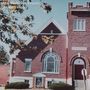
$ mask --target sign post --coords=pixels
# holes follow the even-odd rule
[[[87,71],[84,67],[81,71],[81,73],[83,77],[85,88],[85,90],[87,90],[86,80],[87,76]]]

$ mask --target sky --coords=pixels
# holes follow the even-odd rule
[[[39,5],[30,5],[30,13],[34,15],[35,17],[34,23],[34,27],[32,28],[32,32],[36,32],[35,33],[39,32],[40,28],[42,28],[48,21],[49,20],[53,19],[59,24],[61,28],[63,28],[64,31],[62,32],[67,32],[67,26],[68,28],[67,23],[67,16],[68,6],[68,2],[73,2],[74,5],[78,4],[82,4],[85,5],[87,1],[88,3],[90,0],[42,0],[42,2],[48,2],[52,7],[52,11],[49,13],[47,14],[42,8],[41,9]],[[32,0],[33,2],[37,2],[41,0]]]
[[[51,12],[47,14],[40,6],[40,4],[32,4],[27,6],[29,6],[29,10],[27,11],[28,10],[24,11],[25,12],[21,15],[20,13],[20,15],[16,15],[20,20],[24,22],[23,18],[25,14],[26,15],[34,15],[35,19],[34,22],[33,20],[34,25],[31,29],[31,32],[37,33],[40,32],[42,27],[46,24],[47,24],[48,21],[52,19],[54,20],[59,24],[63,31],[61,31],[66,33],[68,31],[68,27],[67,24],[68,26],[67,19],[68,6],[68,2],[73,2],[73,4],[74,6],[78,4],[81,4],[86,5],[86,2],[89,2],[90,0],[41,0],[42,2],[46,2],[52,6],[52,11]],[[40,0],[32,0],[32,2],[40,2]],[[5,48],[6,50],[10,51],[7,49],[8,45],[6,46],[5,44]]]
[[[67,19],[68,5],[69,2],[73,2],[73,4],[74,6],[78,4],[81,4],[86,5],[87,2],[90,2],[90,0],[36,0],[32,0],[33,3],[39,3],[37,4],[28,4],[29,9],[24,11],[24,13],[19,15],[15,15],[20,19],[21,22],[23,20],[24,23],[25,19],[24,21],[23,19],[24,15],[31,15],[29,14],[34,15],[35,19],[33,22],[34,24],[33,28],[31,28],[31,32],[37,33],[41,31],[41,29],[48,21],[52,19],[56,21],[60,26],[62,28],[63,32],[67,32],[68,31],[68,27],[67,24],[68,26]],[[47,14],[45,11],[46,10],[43,10],[40,6],[40,1],[42,2],[46,2],[52,6],[52,11],[51,12]],[[13,2],[14,1],[18,2],[18,0],[9,0]]]

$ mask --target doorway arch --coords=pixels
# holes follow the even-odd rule
[[[83,76],[82,76],[81,72],[83,68],[86,68],[86,63],[84,59],[80,57],[78,57],[74,59],[72,65],[72,79],[75,80],[83,80]]]

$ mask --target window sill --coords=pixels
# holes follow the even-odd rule
[[[75,29],[72,31],[79,32],[85,32],[87,30],[81,30]]]

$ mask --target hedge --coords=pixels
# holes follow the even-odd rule
[[[52,83],[49,87],[49,89],[56,90],[74,90],[74,87],[68,84],[61,82],[57,83]]]
[[[12,83],[8,83],[5,85],[5,89],[25,89],[29,88],[29,84],[24,82],[16,82]]]

